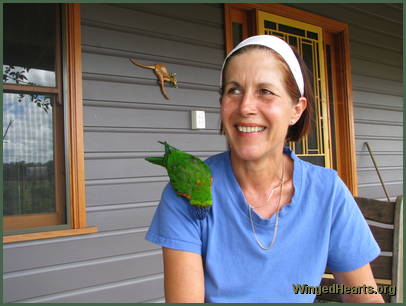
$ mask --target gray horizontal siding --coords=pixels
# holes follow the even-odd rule
[[[354,103],[359,104],[367,104],[370,108],[377,107],[398,110],[399,112],[403,111],[403,97],[399,95],[387,95],[380,93],[371,92],[355,90],[353,93],[353,97]]]
[[[86,24],[92,22],[116,28],[122,27],[127,30],[119,32],[139,32],[146,36],[159,37],[163,37],[171,41],[183,41],[190,45],[190,41],[200,44],[207,44],[221,49],[223,45],[224,32],[222,28],[221,19],[217,19],[222,12],[216,7],[210,9],[206,6],[197,4],[185,6],[181,5],[167,5],[165,6],[173,12],[179,7],[186,13],[182,16],[189,16],[189,19],[180,17],[179,11],[176,15],[170,14],[160,4],[136,6],[132,5],[119,5],[105,4],[94,6],[83,6],[81,11],[84,16],[83,21]],[[200,16],[200,23],[195,23],[194,12],[199,12]],[[213,13],[216,15],[216,21],[210,19]]]
[[[108,302],[121,303],[136,303],[159,302],[163,301],[162,293],[163,291],[163,276],[161,274],[142,277],[138,279],[134,279],[119,281],[112,283],[106,283],[102,285],[84,288],[35,298],[23,300],[22,302],[39,303],[47,303],[51,302],[66,303],[76,303],[79,301],[83,303],[104,303]],[[150,289],[154,287],[154,291]]]
[[[372,184],[364,183],[359,184],[359,196],[362,197],[378,199],[382,200],[387,201],[382,185],[378,182],[374,183],[370,183]],[[399,195],[403,194],[403,185],[402,183],[394,182],[387,182],[386,180],[385,185],[386,189],[391,198],[391,194]],[[395,197],[392,197],[391,201],[393,201]]]
[[[135,228],[127,230],[121,230],[106,232],[101,232],[89,235],[66,237],[9,244],[3,245],[3,251],[5,260],[3,266],[4,278],[8,273],[19,272],[40,268],[50,267],[65,264],[72,264],[104,258],[119,256],[125,254],[135,254],[138,252],[157,250],[156,246],[148,242],[144,238],[147,228]]]
[[[170,39],[170,37],[154,37],[142,31],[126,31],[124,27],[112,27],[102,24],[88,23],[85,21],[82,28],[82,35],[84,42],[84,46],[93,47],[106,50],[111,49],[112,53],[121,52],[127,52],[135,57],[138,55],[143,55],[148,54],[156,57],[169,60],[174,59],[178,61],[204,64],[212,66],[216,64],[216,58],[225,54],[221,47],[215,48],[211,45],[190,44],[186,38],[185,41],[175,41]],[[200,33],[196,32],[198,38]]]
[[[403,158],[403,154],[396,152],[381,151],[381,152],[374,150],[374,154],[375,158],[379,160],[379,167],[383,169],[388,168],[402,168],[404,167],[395,165],[402,164]],[[369,153],[362,150],[357,156],[357,161],[358,169],[363,169],[368,168],[372,169],[373,167],[372,159],[370,157]]]
[[[403,4],[364,3],[332,4],[312,4],[292,4],[292,6],[344,22],[349,25],[352,74],[355,130],[359,191],[359,195],[379,199],[384,199],[385,195],[366,147],[363,143],[368,142],[371,147],[387,188],[392,199],[403,193],[403,70],[403,15]]]
[[[84,116],[88,123],[88,127],[95,127],[106,128],[110,127],[115,128],[145,128],[190,130],[191,122],[190,109],[169,109],[165,110],[161,109],[149,109],[125,107],[126,108],[110,107],[105,107],[87,106]],[[217,133],[219,128],[220,117],[218,112],[213,111],[206,114],[206,130],[211,130]],[[167,120],[156,120],[157,117],[165,118]]]
[[[156,85],[156,77],[151,69],[137,67],[133,64],[129,62],[129,57],[119,56],[109,56],[101,54],[89,53],[85,53],[83,56],[84,63],[87,63],[83,67],[84,76],[88,79],[95,78],[99,80],[117,77],[118,82],[126,77],[129,81],[132,80],[134,84],[138,80],[142,80],[145,82],[149,81],[149,84]],[[169,60],[167,65],[170,72],[175,70],[179,85],[179,86],[188,84],[192,84],[209,86],[218,87],[218,78],[213,78],[213,71],[219,71],[218,69],[213,67],[209,64],[200,63],[198,66],[188,66],[187,59],[183,59],[183,63],[174,63]],[[154,59],[148,56],[140,57],[132,56],[136,62],[143,63],[147,65],[154,64]]]
[[[87,198],[90,207],[94,205],[102,205],[117,204],[130,203],[136,201],[136,202],[157,201],[160,197],[160,193],[156,191],[162,191],[168,180],[163,176],[161,179],[155,179],[150,182],[141,182],[137,181],[131,182],[113,182],[87,186]]]
[[[154,202],[140,203],[120,205],[113,204],[97,209],[92,208],[92,209],[88,211],[88,220],[89,224],[99,224],[99,231],[107,231],[129,229],[134,228],[135,224],[138,227],[147,227],[150,223],[158,202],[158,201]]]
[[[156,141],[165,140],[174,146],[204,158],[222,151],[226,148],[224,137],[218,134],[219,122],[218,84],[220,67],[224,54],[223,10],[221,5],[195,4],[178,5],[170,4],[149,5],[117,4],[81,4],[85,161],[87,216],[87,225],[99,227],[99,233],[88,235],[11,244],[4,247],[4,288],[5,302],[163,302],[162,256],[160,248],[148,242],[144,238],[152,217],[168,179],[163,168],[149,164],[143,159],[148,156],[159,156],[163,154],[163,146]],[[176,72],[179,88],[166,88],[171,100],[166,100],[162,95],[152,70],[137,67],[128,61],[129,57],[146,65],[164,63],[170,72]],[[206,128],[202,130],[191,130],[191,110],[206,110]]]
[[[398,82],[392,80],[388,80],[362,75],[352,74],[353,88],[354,91],[360,91],[365,92],[382,94],[390,96],[394,95],[399,97],[403,95],[403,91]],[[372,104],[376,104],[376,102],[372,102]]]
[[[157,167],[146,162],[143,157],[129,156],[127,157],[120,153],[116,154],[112,153],[105,153],[102,158],[96,156],[96,154],[92,154],[92,157],[87,160],[86,166],[86,170],[89,174],[88,179],[89,184],[105,179],[115,179],[136,178],[134,177],[142,178],[162,176],[166,175],[166,170],[162,167]],[[206,159],[208,156],[213,154],[213,152],[192,152],[201,159]],[[160,151],[150,155],[161,155]]]
[[[224,50],[222,19],[212,19],[213,12],[219,17],[222,13],[221,6],[205,5],[188,5],[189,14],[179,14],[186,11],[184,6],[167,5],[168,11],[156,5],[134,5],[99,5],[95,10],[90,6],[83,6],[83,60],[86,177],[86,194],[88,205],[88,222],[99,227],[100,232],[111,232],[148,227],[164,187],[168,180],[164,169],[150,164],[143,159],[147,156],[159,156],[163,154],[163,146],[156,141],[164,140],[179,148],[203,158],[224,150],[225,146],[224,138],[218,134],[219,122],[218,77]],[[162,301],[162,279],[158,278],[149,282],[148,273],[162,272],[161,256],[151,256],[151,262],[146,263],[146,270],[140,270],[146,278],[142,283],[147,293],[138,297],[138,292],[129,290],[124,298],[134,296],[136,300],[151,300]],[[178,88],[166,87],[171,100],[164,99],[152,70],[136,67],[128,61],[130,57],[143,64],[149,65],[157,63],[164,63],[170,72],[176,72]],[[197,109],[206,111],[206,130],[191,130],[190,112]],[[80,294],[80,301],[99,301],[98,295],[86,291]],[[76,292],[72,291],[72,297],[60,297],[58,301],[75,300]],[[190,14],[192,9],[198,14],[196,23]],[[118,291],[106,288],[105,292],[116,295]],[[125,291],[127,286],[120,286],[117,279],[118,288]],[[105,19],[106,9],[113,10]],[[114,39],[106,41],[112,34]],[[153,265],[155,269],[148,270]]]
[[[388,183],[397,182],[402,175],[403,171],[403,168],[399,167],[380,167],[380,172],[382,177],[384,181]],[[376,180],[378,177],[374,167],[370,167],[366,168],[360,168],[359,171],[359,178],[357,178],[365,184],[372,184],[376,183]]]
[[[121,80],[117,78],[109,80],[106,78],[96,80],[85,76],[85,86],[83,89],[85,108],[88,105],[98,105],[123,106],[136,103],[142,105],[146,104],[150,107],[160,107],[173,109],[177,107],[184,106],[193,109],[202,107],[209,109],[218,107],[218,87],[208,86],[201,84],[186,87],[180,84],[178,89],[167,87],[168,94],[172,100],[167,101],[163,98],[159,88],[152,79],[146,82],[138,84],[131,80]],[[168,102],[171,101],[179,101],[177,105]],[[146,75],[150,78],[149,71],[145,71]],[[141,91],[143,95],[138,95]],[[114,84],[113,88],[110,84]],[[192,98],[189,96],[193,94]]]
[[[158,274],[162,272],[161,257],[161,251],[154,251],[139,253],[128,255],[121,255],[111,258],[100,258],[88,261],[77,263],[53,266],[9,273],[5,277],[4,289],[8,294],[9,300],[24,300],[35,297],[50,295],[58,292],[75,290],[97,286],[107,283],[112,283],[132,279],[140,278],[149,275]],[[134,300],[139,299],[134,295]],[[37,287],[32,285],[37,283]]]
[[[204,144],[204,149],[208,151],[216,151],[225,147],[223,137],[217,133],[197,132],[190,132],[186,133],[181,131],[168,131],[164,129],[148,132],[144,130],[130,129],[102,130],[104,129],[89,131],[85,127],[86,148],[86,152],[138,152],[142,151],[149,152],[161,152],[163,146],[157,142],[164,140],[180,149],[188,151],[195,151],[188,148],[194,147],[198,149],[199,144]]]
[[[169,17],[173,19],[186,21],[193,24],[197,23],[206,25],[220,29],[223,27],[223,12],[220,5],[216,4],[202,4],[184,3],[179,5],[172,3],[160,3],[158,4],[138,4],[135,6],[131,4],[115,4],[115,6],[119,6],[141,12],[150,13],[154,15]],[[224,43],[221,39],[218,43]]]

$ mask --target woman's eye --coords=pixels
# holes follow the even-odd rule
[[[227,91],[229,95],[230,94],[234,94],[234,95],[242,93],[240,92],[242,91],[238,88],[231,88]]]
[[[274,95],[274,93],[270,90],[264,88],[260,90],[261,94],[270,95]]]

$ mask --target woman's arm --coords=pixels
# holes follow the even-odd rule
[[[336,282],[340,284],[344,284],[346,286],[352,286],[361,287],[364,285],[373,287],[377,293],[377,286],[369,263],[363,266],[355,270],[347,272],[333,272]],[[383,303],[385,302],[380,294],[369,294],[342,294],[341,298],[343,302],[360,303],[360,302]]]
[[[194,253],[165,248],[163,248],[164,270],[164,277],[165,297],[166,303],[204,303],[204,275],[201,255]]]

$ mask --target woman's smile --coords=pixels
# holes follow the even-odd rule
[[[239,136],[246,137],[244,136],[249,136],[260,135],[265,131],[266,127],[264,126],[252,123],[239,123],[235,125],[235,127],[239,133]]]

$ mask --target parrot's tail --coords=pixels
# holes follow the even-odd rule
[[[170,154],[170,151],[171,147],[166,141],[162,142],[163,141],[158,141],[158,143],[163,144],[165,147],[165,154]]]
[[[161,142],[163,141],[158,141],[158,143],[163,144],[165,147],[165,153],[168,154],[169,154],[171,150],[175,150],[180,151],[180,150],[170,145],[165,141]]]
[[[146,158],[145,159],[145,160],[154,164],[159,165],[165,167],[166,167],[166,165],[164,157],[148,157]]]

